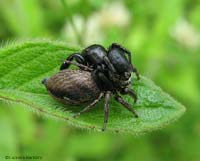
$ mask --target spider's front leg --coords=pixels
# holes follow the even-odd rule
[[[125,52],[128,56],[129,62],[131,64],[132,72],[134,72],[136,74],[138,81],[140,78],[139,73],[136,67],[132,64],[131,57],[131,52],[127,49],[121,45],[116,43],[112,43],[112,44],[109,48],[110,51],[113,47],[114,49],[115,47],[120,49],[124,51],[124,54]]]
[[[123,91],[119,92],[124,95],[124,94],[128,94],[130,96],[134,99],[134,103],[136,103],[138,98],[136,92],[133,90],[127,87],[128,88],[123,89]]]
[[[137,78],[137,80],[140,80],[140,76],[138,71],[136,67],[132,65],[132,70],[135,74]]]
[[[132,113],[136,116],[135,117],[139,118],[138,117],[138,115],[132,106],[121,97],[122,96],[116,95],[115,98],[116,102],[117,101],[121,104]]]

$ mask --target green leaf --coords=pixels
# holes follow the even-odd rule
[[[0,53],[0,100],[11,103],[24,105],[24,107],[42,115],[62,120],[74,126],[89,130],[100,131],[102,127],[104,114],[103,106],[104,102],[103,100],[91,111],[82,115],[76,119],[72,117],[74,113],[78,112],[86,106],[85,104],[78,106],[65,105],[55,100],[49,96],[45,88],[41,82],[43,78],[48,77],[59,71],[59,67],[63,60],[70,54],[76,51],[81,51],[79,49],[72,47],[60,42],[54,42],[46,40],[40,40],[36,41],[30,41],[18,43],[1,48]],[[113,100],[111,100],[109,121],[107,131],[117,131],[123,133],[127,133],[138,134],[158,129],[174,121],[184,113],[185,107],[180,104],[154,84],[153,82],[144,77],[139,82],[134,78],[133,90],[134,88],[138,95],[138,101],[134,106],[140,118],[136,118],[122,106]],[[133,104],[133,100],[127,96],[123,96],[126,100]]]

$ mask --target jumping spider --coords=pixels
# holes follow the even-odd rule
[[[93,108],[103,97],[105,97],[104,116],[104,122],[102,130],[105,130],[108,121],[109,107],[109,101],[112,95],[114,95],[115,100],[122,104],[124,107],[134,114],[135,117],[139,117],[138,116],[133,107],[118,94],[126,95],[127,94],[133,97],[135,103],[137,100],[137,95],[133,89],[129,88],[131,84],[131,73],[134,72],[139,80],[139,74],[136,69],[131,62],[131,52],[125,48],[118,44],[114,43],[106,50],[103,46],[95,44],[90,46],[86,48],[80,53],[74,53],[69,56],[63,63],[60,68],[61,71],[52,77],[48,79],[44,79],[43,82],[51,95],[58,100],[64,103],[76,104],[80,104],[84,102],[91,102],[90,104],[78,113],[73,116],[77,117]],[[71,64],[77,65],[80,69],[78,70],[74,70],[68,69]]]

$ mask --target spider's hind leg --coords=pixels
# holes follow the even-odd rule
[[[127,94],[130,96],[134,99],[134,103],[136,103],[138,98],[136,92],[133,90],[127,87],[128,88],[125,88],[122,92],[121,90],[121,94],[124,94],[122,95]]]
[[[76,66],[85,71],[89,71],[89,72],[93,71],[92,68],[89,67],[85,65],[75,62],[67,60],[65,60],[65,63],[69,65],[71,65],[71,64]],[[60,69],[63,70],[68,68],[63,68],[65,69]]]
[[[79,68],[85,70],[83,69],[87,69],[86,62],[83,56],[79,53],[74,53],[69,56],[67,58],[62,64],[60,67],[60,70],[68,69],[71,64],[78,66]],[[73,62],[74,58],[76,62]]]

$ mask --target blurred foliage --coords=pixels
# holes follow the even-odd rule
[[[200,160],[200,119],[199,115],[200,111],[200,54],[200,18],[199,14],[200,6],[200,1],[196,0],[183,0],[145,1],[127,0],[123,1],[77,0],[66,0],[68,7],[68,12],[66,12],[60,1],[36,0],[0,0],[0,39],[3,44],[13,41],[13,39],[44,37],[55,39],[62,39],[69,43],[76,43],[76,36],[70,28],[70,23],[69,19],[72,19],[81,35],[84,46],[93,43],[100,43],[106,46],[113,42],[117,42],[122,44],[132,51],[134,64],[139,69],[140,73],[152,79],[175,98],[184,104],[187,108],[185,115],[177,122],[160,131],[139,137],[103,134],[91,134],[87,132],[74,129],[62,123],[52,120],[44,119],[27,111],[22,108],[15,107],[11,107],[1,104],[0,113],[0,127],[1,131],[0,144],[0,160],[4,159],[5,155],[38,155],[42,156],[44,160],[52,161],[59,160],[73,161],[78,160],[92,160],[127,161],[131,160],[164,161],[196,161]]]

